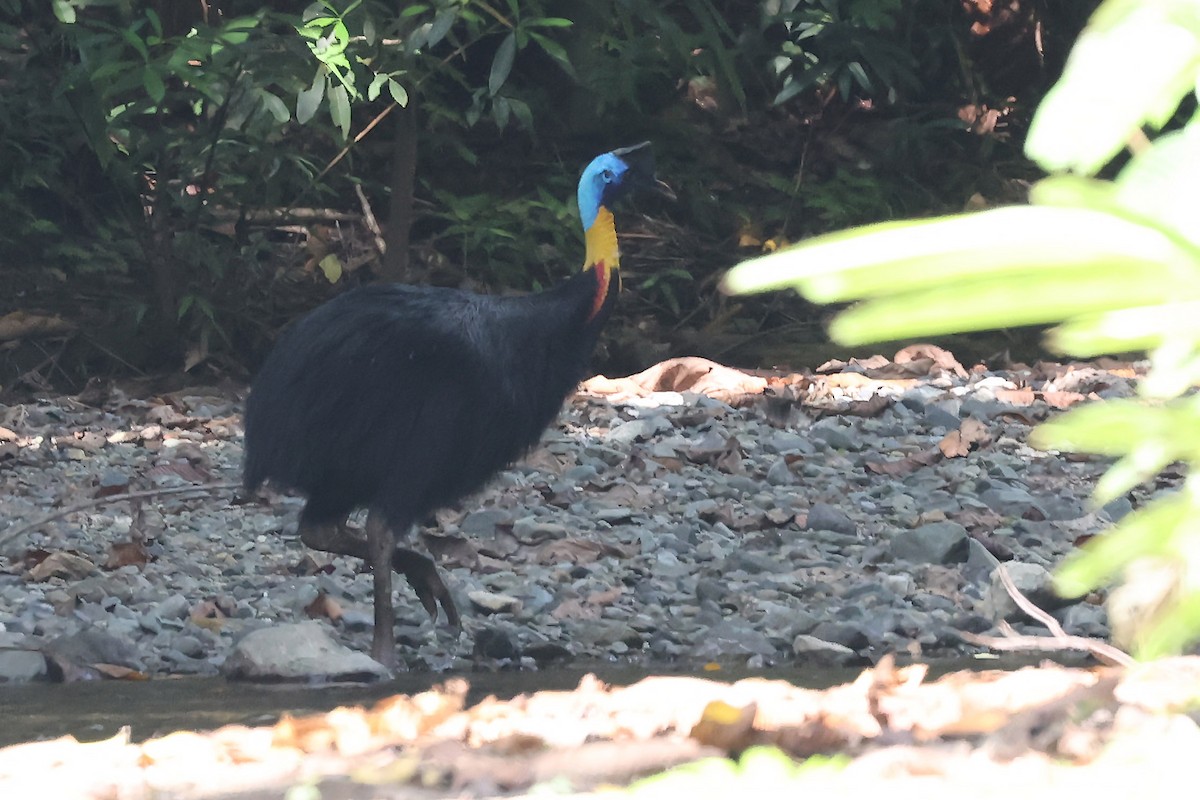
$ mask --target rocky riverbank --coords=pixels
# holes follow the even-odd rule
[[[1026,443],[1032,424],[1074,403],[1130,395],[1138,366],[1114,363],[963,368],[944,350],[917,347],[887,359],[831,365],[811,375],[750,375],[692,358],[669,362],[630,380],[590,380],[536,450],[461,508],[440,513],[413,538],[435,555],[465,617],[461,636],[431,623],[400,580],[399,660],[408,669],[433,671],[603,661],[699,667],[710,662],[767,667],[781,663],[867,664],[890,652],[919,659],[977,651],[958,632],[994,634],[1001,619],[1020,619],[993,569],[1002,560],[1021,589],[1060,620],[1068,633],[1105,638],[1108,632],[1100,595],[1065,602],[1049,592],[1048,570],[1086,539],[1145,499],[1135,495],[1099,510],[1088,507],[1088,495],[1105,464],[1036,450]],[[295,535],[298,498],[245,498],[231,488],[96,503],[31,526],[54,510],[104,497],[240,479],[240,399],[238,390],[201,387],[155,397],[56,398],[0,408],[0,488],[8,527],[0,530],[0,681],[124,674],[215,674],[370,675],[370,577],[355,560],[306,551]]]

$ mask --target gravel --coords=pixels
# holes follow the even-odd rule
[[[953,634],[957,628],[998,635],[997,622],[1020,618],[998,582],[996,567],[1003,560],[1019,586],[1058,615],[1069,632],[1102,637],[1109,629],[1098,596],[1068,601],[1051,594],[1048,572],[1083,539],[1146,501],[1139,493],[1094,511],[1086,501],[1105,464],[1039,451],[1026,444],[1031,422],[1058,412],[1043,401],[1008,407],[997,392],[1062,379],[1071,368],[1041,364],[1035,369],[875,377],[861,369],[807,377],[783,413],[750,395],[722,400],[686,392],[617,399],[579,394],[535,451],[457,509],[438,511],[408,542],[434,554],[464,616],[462,635],[430,622],[402,579],[397,581],[401,669],[442,670],[617,661],[691,667],[714,661],[764,667],[782,663],[851,664],[898,652],[926,657],[957,656],[978,650]],[[371,580],[355,560],[305,550],[295,534],[299,497],[240,498],[229,489],[93,505],[19,533],[0,531],[0,683],[44,676],[33,652],[81,664],[115,663],[152,674],[376,675],[362,663],[371,638]],[[13,526],[72,503],[118,492],[240,480],[240,400],[224,390],[202,387],[150,400],[113,395],[101,409],[62,397],[0,408],[0,485]],[[923,458],[968,417],[982,422],[991,438],[962,457]],[[1091,367],[1092,381],[1121,397],[1127,377]],[[874,416],[858,416],[855,405],[879,395],[896,400]],[[292,653],[274,665],[259,651]]]

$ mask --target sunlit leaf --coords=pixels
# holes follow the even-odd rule
[[[1114,157],[1143,124],[1159,128],[1173,114],[1183,96],[1195,88],[1199,49],[1196,33],[1173,18],[1171,6],[1184,3],[1109,3],[1082,34],[1072,48],[1063,77],[1048,93],[1034,116],[1025,147],[1027,154],[1048,170],[1074,169],[1091,175]]]
[[[1141,269],[1191,280],[1200,289],[1200,276],[1193,271],[1191,254],[1161,232],[1108,214],[1084,209],[1045,207],[1012,207],[926,221],[884,223],[811,239],[799,246],[738,265],[726,275],[722,287],[733,293],[747,293],[793,286],[815,302],[836,302],[876,295],[944,286],[947,282],[1021,277],[1033,272],[1096,268],[1111,272]]]
[[[1120,204],[1156,220],[1160,224],[1170,228],[1196,246],[1200,246],[1200,228],[1197,224],[1197,211],[1200,207],[1200,126],[1193,125],[1185,129],[1166,134],[1156,139],[1153,147],[1137,155],[1121,172],[1115,183],[1115,199]]]
[[[390,93],[394,101],[401,107],[407,107],[409,100],[409,95],[405,88],[398,82],[394,80],[389,80],[387,85]]]
[[[1191,502],[1185,495],[1178,493],[1159,500],[1124,517],[1119,524],[1109,531],[1088,541],[1081,550],[1066,559],[1053,577],[1056,590],[1065,597],[1079,596],[1106,583],[1136,558],[1152,555],[1166,555],[1176,531],[1193,514]]]

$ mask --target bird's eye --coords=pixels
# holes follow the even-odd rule
[[[608,169],[604,169],[601,173],[602,180],[606,183],[610,183],[614,182],[615,178],[615,174],[612,170]]]

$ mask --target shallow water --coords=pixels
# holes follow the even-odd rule
[[[134,740],[153,738],[179,729],[206,730],[229,724],[270,725],[285,713],[296,716],[329,710],[340,705],[366,705],[396,693],[416,694],[450,678],[451,674],[405,673],[386,683],[345,685],[272,685],[232,683],[219,678],[166,678],[147,681],[102,681],[67,684],[39,683],[0,687],[0,746],[27,741],[54,738],[69,734],[84,742],[108,738],[129,725]],[[750,677],[785,680],[799,686],[819,689],[854,680],[862,670],[855,668],[777,668],[756,671],[728,669],[710,672],[675,673],[624,666],[598,665],[537,671],[483,672],[464,674],[470,684],[469,705],[489,695],[505,698],[541,690],[566,690],[575,688],[583,676],[591,672],[613,685],[629,685],[649,675],[682,674],[727,681]],[[1014,669],[1034,661],[1008,658],[935,663],[931,668],[931,675],[962,669]]]

